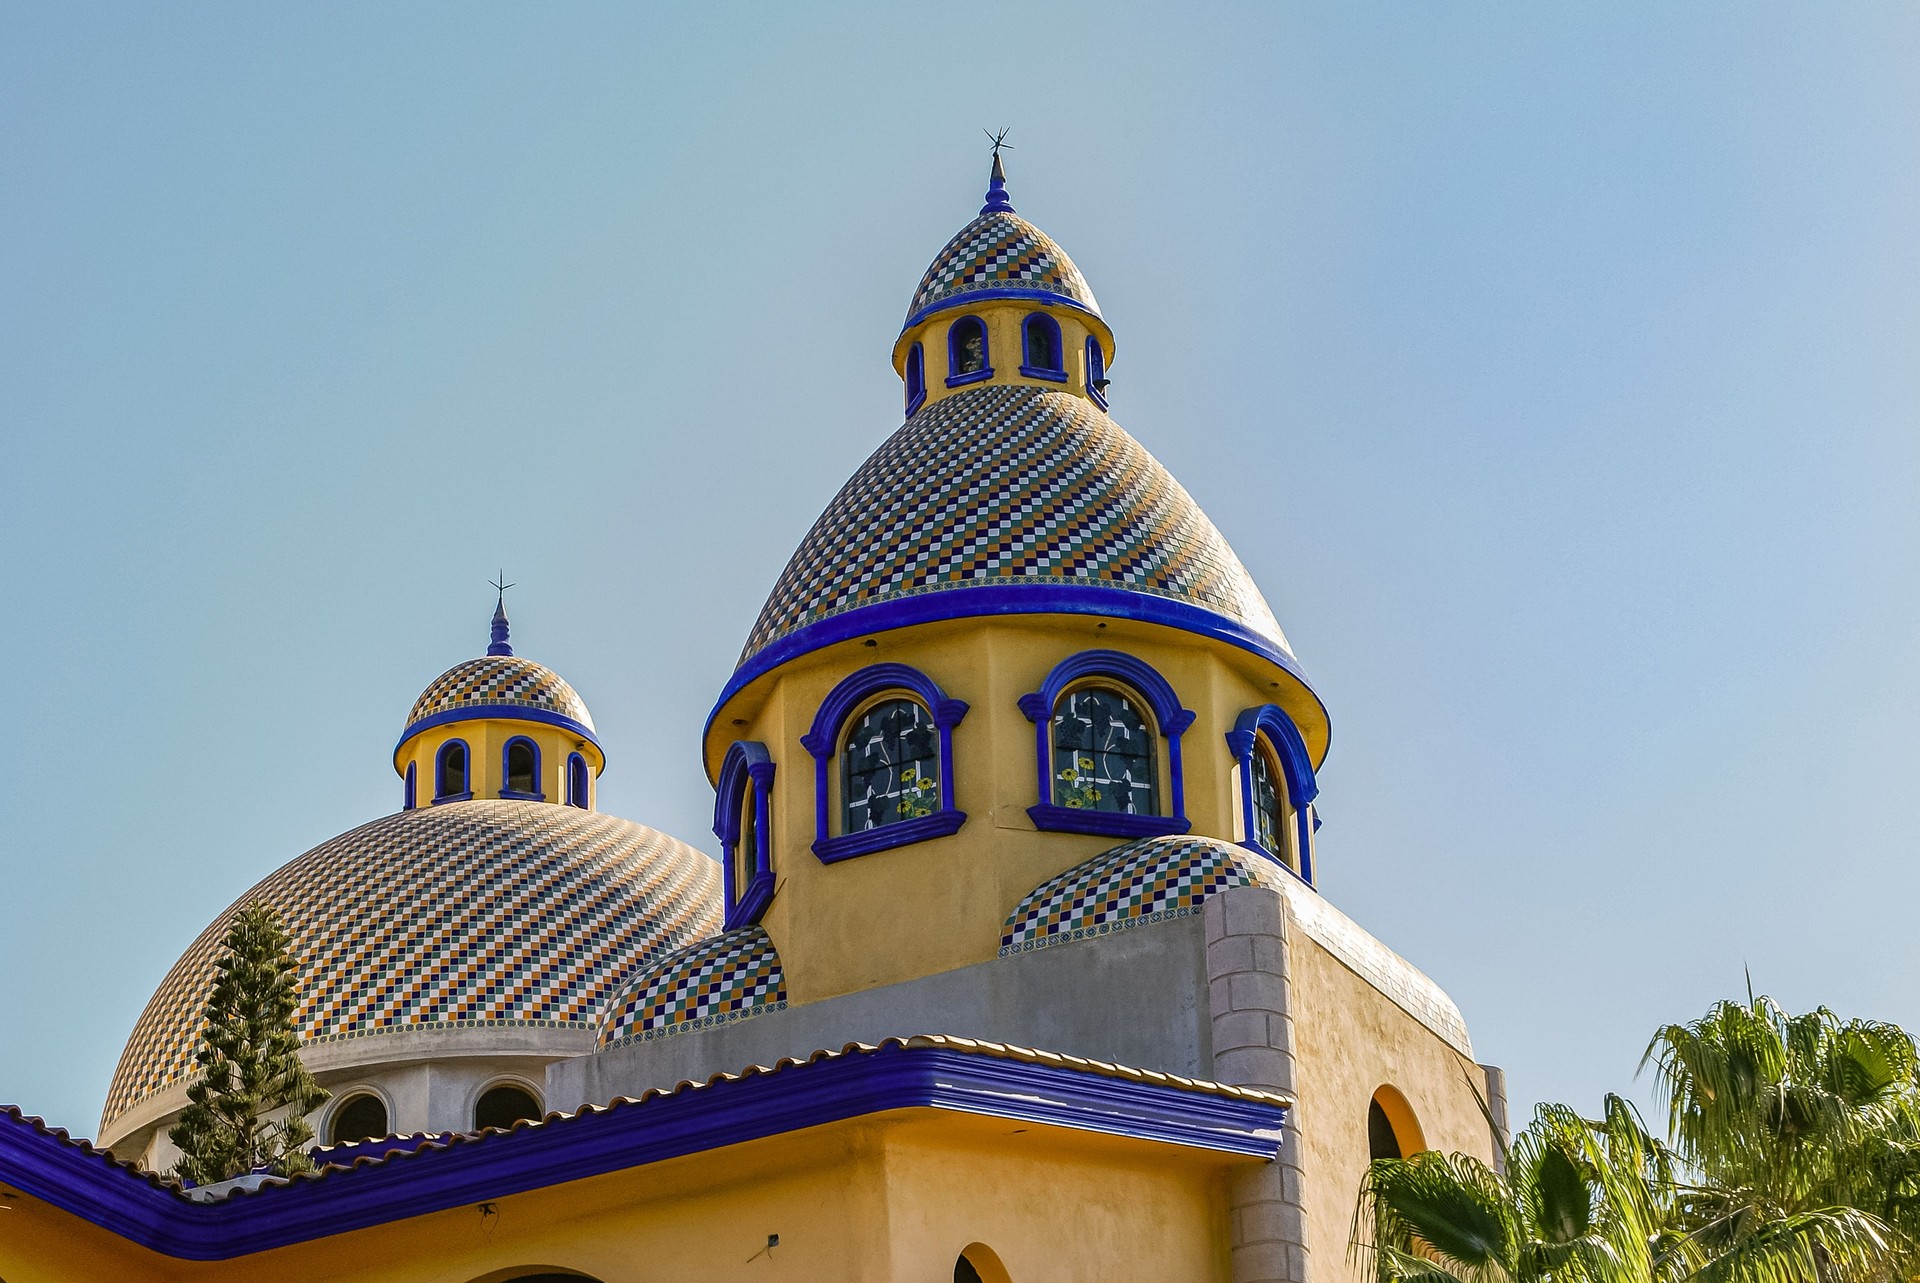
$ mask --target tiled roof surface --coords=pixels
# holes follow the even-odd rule
[[[408,728],[429,717],[463,708],[505,705],[540,709],[569,719],[593,730],[589,711],[571,686],[551,670],[530,660],[512,655],[483,656],[462,662],[435,679],[418,698],[407,718]]]
[[[617,817],[536,802],[488,800],[428,807],[375,820],[309,851],[255,886],[233,908],[261,899],[281,912],[300,962],[297,1031],[308,1042],[411,1029],[534,1023],[593,1030],[603,1005],[631,976],[673,950],[711,935],[721,927],[719,872],[715,861],[674,838]],[[124,1050],[104,1111],[103,1126],[138,1101],[188,1077],[229,909],[206,929],[169,973],[141,1016]]]
[[[598,1043],[601,1047],[732,1021],[783,1008],[786,1004],[783,966],[770,938],[762,927],[752,924],[694,944],[664,959],[633,979],[622,993],[616,995],[604,1006]]]
[[[982,213],[954,236],[932,261],[915,293],[908,311],[909,324],[925,307],[960,296],[1009,289],[1043,290],[1069,300],[1098,315],[1099,307],[1084,277],[1060,247],[1032,223],[1008,210]]]

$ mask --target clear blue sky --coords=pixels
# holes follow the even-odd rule
[[[1628,1086],[1650,1030],[1754,983],[1789,1002],[1920,1023],[1913,922],[1920,849],[1920,9],[1899,5],[1018,5],[870,6],[11,5],[0,10],[0,614],[12,681],[0,728],[0,1096],[90,1135],[122,1040],[172,959],[230,898],[306,847],[398,805],[388,754],[414,694],[483,643],[495,569],[514,577],[515,642],[578,686],[606,738],[605,808],[712,847],[697,733],[764,595],[813,517],[899,417],[888,351],[923,265],[980,203],[987,127],[1011,126],[1014,201],[1077,258],[1118,334],[1113,411],[1199,498],[1262,584],[1335,718],[1320,866],[1326,894],[1451,990],[1521,1104]]]

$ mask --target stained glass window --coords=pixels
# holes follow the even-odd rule
[[[1254,839],[1269,853],[1283,860],[1287,858],[1284,793],[1272,758],[1264,743],[1256,743],[1251,760],[1251,777],[1252,807],[1255,830]]]
[[[844,743],[843,756],[844,833],[855,833],[934,814],[939,808],[938,734],[927,708],[914,700],[897,699],[883,702],[867,710],[854,723]]]
[[[1054,803],[1061,806],[1098,811],[1151,816],[1159,814],[1155,774],[1156,750],[1152,730],[1132,697],[1110,688],[1092,687],[1068,692],[1057,704],[1053,724]]]
[[[757,797],[750,779],[741,795],[738,836],[730,853],[733,863],[733,887],[736,898],[745,893],[757,871],[758,849],[758,830]]]

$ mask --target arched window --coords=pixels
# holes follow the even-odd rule
[[[956,1261],[953,1273],[954,1283],[1009,1283],[1009,1274],[995,1252],[982,1243],[969,1244]]]
[[[1041,312],[1027,316],[1022,326],[1023,344],[1023,362],[1020,373],[1029,377],[1064,383],[1067,377],[1062,359],[1060,328],[1052,317]]]
[[[503,785],[500,795],[504,798],[528,800],[544,800],[545,796],[540,786],[540,757],[537,745],[530,738],[516,737],[507,742],[503,751]]]
[[[450,740],[441,747],[436,759],[434,799],[435,803],[470,799],[472,795],[470,789],[468,748],[463,740]]]
[[[567,766],[567,804],[584,809],[589,809],[590,782],[587,764],[582,754],[576,752],[569,755]]]
[[[475,1131],[491,1128],[505,1129],[522,1120],[540,1119],[542,1111],[539,1101],[528,1089],[514,1084],[502,1084],[489,1089],[480,1096],[475,1105],[473,1126]]]
[[[417,805],[417,762],[409,762],[404,776],[403,795],[403,810],[409,810],[415,809]]]
[[[723,848],[724,924],[728,930],[758,921],[770,900],[773,892],[771,800],[775,767],[763,743],[738,740],[729,747],[723,759],[717,785],[714,831]]]
[[[946,383],[950,387],[981,381],[991,376],[993,372],[989,363],[988,335],[985,325],[978,317],[966,316],[954,322],[948,329],[949,361],[949,374]]]
[[[1106,389],[1109,385],[1104,368],[1104,353],[1098,338],[1090,336],[1086,341],[1087,386],[1090,397],[1104,409],[1107,405]]]
[[[1252,792],[1251,805],[1254,824],[1251,836],[1266,850],[1290,865],[1294,862],[1288,856],[1287,805],[1282,772],[1275,763],[1272,748],[1263,737],[1257,741],[1251,757],[1251,776],[1248,784]]]
[[[948,698],[927,676],[903,664],[877,664],[850,675],[829,692],[802,743],[816,760],[816,856],[828,862],[954,833],[967,818],[954,805],[951,733],[968,710],[965,702]],[[831,795],[836,783],[840,794],[837,807]]]
[[[328,1125],[328,1144],[337,1145],[387,1137],[390,1133],[387,1106],[378,1096],[364,1092],[349,1097],[335,1108]]]
[[[921,344],[916,341],[909,350],[906,361],[906,414],[911,416],[926,399],[923,349]]]
[[[1243,711],[1225,739],[1238,764],[1241,783],[1242,844],[1282,865],[1311,884],[1313,816],[1310,807],[1317,794],[1317,783],[1306,745],[1292,719],[1276,705],[1265,705]]]
[[[1409,1157],[1426,1149],[1423,1133],[1410,1105],[1402,1093],[1390,1085],[1382,1085],[1370,1100],[1367,1111],[1368,1144],[1371,1159],[1400,1159]]]
[[[1040,829],[1139,837],[1186,832],[1180,738],[1193,719],[1158,672],[1140,660],[1117,651],[1087,651],[1063,661],[1048,676],[1041,690],[1020,698],[1021,711],[1035,723],[1039,802],[1027,812]]]

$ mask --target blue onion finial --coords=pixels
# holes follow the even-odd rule
[[[490,586],[495,586],[498,594],[496,608],[491,621],[491,640],[486,652],[487,656],[512,656],[513,652],[509,639],[509,622],[504,607],[504,590],[516,585],[504,581],[503,571],[496,581],[491,581]]]
[[[1007,192],[1004,171],[997,146],[992,159],[989,189],[986,194],[986,201],[980,211],[982,215],[999,212],[1011,213],[1015,211]]]

